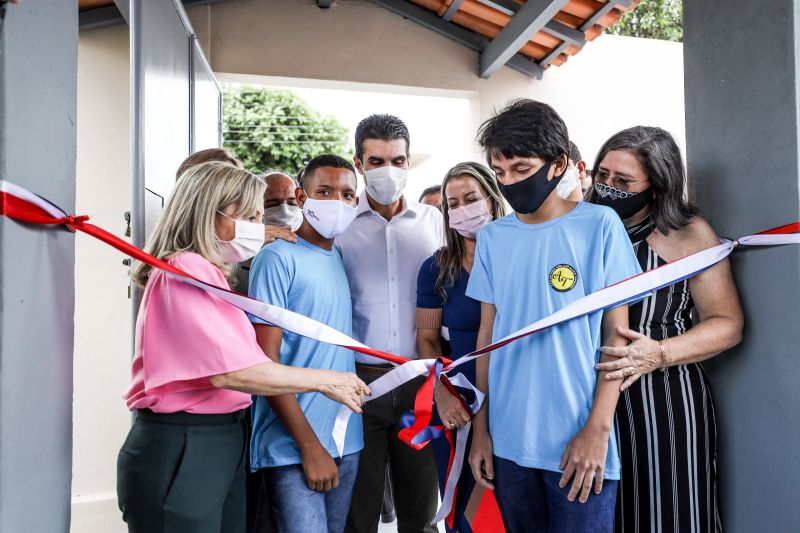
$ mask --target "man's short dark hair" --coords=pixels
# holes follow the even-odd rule
[[[570,140],[569,143],[569,153],[568,158],[575,164],[576,164],[583,159],[581,154],[577,146],[574,142]]]
[[[437,193],[441,193],[442,187],[441,189],[441,185],[434,185],[423,190],[419,198],[419,202],[422,202],[425,197],[429,195]]]
[[[480,126],[478,133],[478,141],[483,148],[489,161],[492,156],[497,157],[501,155],[505,158],[522,157],[539,157],[549,162],[569,152],[569,139],[566,124],[551,106],[531,99],[518,99],[513,101],[500,112],[487,120]]]
[[[340,168],[348,169],[355,175],[355,170],[352,164],[342,157],[332,154],[324,154],[313,158],[308,162],[298,175],[298,182],[300,187],[303,187],[305,180],[312,176],[317,169],[325,167]]]
[[[403,121],[397,117],[387,114],[374,114],[360,121],[356,129],[355,136],[355,141],[356,157],[361,161],[364,151],[363,142],[368,139],[375,139],[388,142],[393,140],[402,139],[406,141],[406,155],[409,156],[410,142],[410,135],[407,127]]]

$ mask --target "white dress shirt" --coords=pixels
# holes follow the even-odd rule
[[[348,229],[335,239],[335,245],[340,249],[348,278],[353,302],[353,336],[368,346],[409,358],[417,359],[415,321],[417,276],[422,263],[443,245],[443,219],[439,210],[431,206],[409,201],[403,196],[403,209],[389,221],[370,208],[365,190],[360,196],[356,218]],[[382,364],[386,361],[356,353],[356,362],[370,364]]]

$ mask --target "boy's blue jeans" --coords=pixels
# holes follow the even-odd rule
[[[580,503],[577,499],[573,502],[568,501],[567,496],[570,490],[571,483],[564,488],[559,487],[561,473],[521,466],[512,461],[494,456],[494,490],[507,533],[527,532],[604,533],[613,531],[618,481],[604,480],[601,493],[597,495],[592,491],[586,503]]]
[[[296,464],[263,469],[265,481],[271,503],[273,523],[278,533],[341,533],[344,528],[351,500],[352,492],[359,461],[359,453],[354,453],[335,460],[339,468],[339,487],[327,492],[315,491],[309,488],[302,464]]]

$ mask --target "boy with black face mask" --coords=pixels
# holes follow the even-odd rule
[[[477,360],[477,385],[488,397],[473,423],[474,436],[469,459],[476,481],[494,490],[507,531],[611,531],[620,466],[612,428],[621,381],[609,381],[595,371],[601,345],[625,345],[628,341],[615,328],[628,325],[627,305],[572,320],[518,341]],[[584,296],[641,272],[621,221],[611,209],[562,198],[555,189],[568,167],[569,138],[564,122],[550,106],[530,100],[517,100],[482,125],[478,137],[504,196],[516,212],[485,227],[478,235],[477,249],[466,295],[482,302],[478,349],[558,310]]]

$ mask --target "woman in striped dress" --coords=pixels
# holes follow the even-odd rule
[[[607,379],[625,378],[617,410],[616,428],[622,463],[615,526],[617,532],[712,532],[721,530],[717,484],[717,455],[714,405],[709,384],[700,363],[740,343],[743,315],[727,259],[695,277],[661,289],[630,308],[629,329],[620,332],[632,341],[627,347],[600,349],[619,358],[597,367],[609,371]],[[720,242],[710,225],[697,215],[697,209],[685,199],[686,178],[680,152],[672,137],[660,128],[634,127],[614,135],[600,150],[593,171],[594,186],[588,200],[614,208],[624,221],[643,272],[715,245]]]

